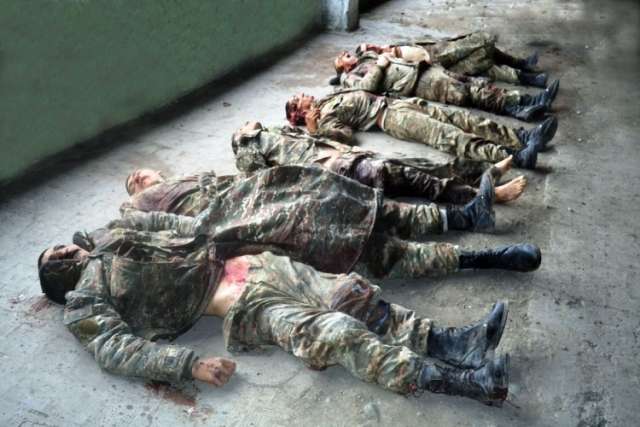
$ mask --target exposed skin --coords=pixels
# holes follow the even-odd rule
[[[301,93],[293,96],[288,100],[297,106],[297,110],[304,115],[305,125],[308,131],[312,135],[316,133],[318,129],[317,125],[320,118],[320,111],[315,102],[315,97]],[[388,58],[381,56],[378,60],[377,64],[384,68],[390,64]],[[377,122],[380,127],[381,124],[381,120],[383,116],[382,110],[377,117]]]
[[[496,203],[505,203],[517,199],[523,192],[527,184],[526,177],[521,175],[505,184],[495,188]],[[495,164],[494,167],[498,169],[502,176],[512,168],[513,160],[513,156],[510,156]]]
[[[130,194],[133,195],[149,187],[150,186],[164,181],[164,178],[161,176],[160,171],[156,171],[151,169],[138,169],[131,173],[127,179],[127,187]]]
[[[527,184],[527,180],[524,176],[520,176],[516,178],[503,185],[496,187],[495,190],[496,203],[504,203],[512,201],[516,199],[523,193],[525,188]]]
[[[393,57],[401,58],[409,62],[421,62],[423,61],[429,64],[432,62],[429,54],[426,49],[418,46],[393,46],[385,45],[381,46],[363,43],[359,47],[362,52],[371,51],[378,53],[384,53]]]
[[[347,51],[343,51],[335,58],[334,64],[336,71],[341,72],[349,72],[354,68],[357,63],[357,57]]]
[[[527,183],[527,178],[521,175],[506,183],[495,188],[496,203],[504,203],[512,201],[518,198],[523,193]],[[242,135],[264,127],[261,123],[254,121],[249,121],[235,132],[236,135]],[[505,159],[495,164],[494,167],[500,171],[500,175],[503,175],[512,168],[513,160],[513,156],[510,156]],[[340,154],[335,150],[324,147],[326,158],[331,159],[333,155]],[[307,96],[302,94],[298,96]]]
[[[74,244],[59,246],[55,246],[47,249],[44,253],[42,260],[43,264],[50,260],[55,260],[74,259],[80,261],[84,259],[89,253],[89,252]]]
[[[243,269],[244,264],[236,259],[231,259],[225,263],[225,270],[220,284],[204,314],[224,317],[230,308],[240,296],[244,288]],[[221,357],[198,358],[192,367],[192,374],[193,378],[210,384],[216,387],[223,387],[235,372],[236,364],[233,360]],[[79,262],[88,256],[89,252],[74,244],[57,246],[45,250],[42,260],[43,263],[52,260],[73,259]]]

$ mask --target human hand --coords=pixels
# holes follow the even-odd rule
[[[388,57],[384,54],[380,55],[379,54],[376,64],[381,67],[384,68],[388,67],[390,62]]]
[[[313,108],[307,112],[305,116],[305,124],[309,133],[314,134],[317,130],[317,125],[320,118],[320,110],[316,108]]]
[[[218,357],[199,359],[192,365],[192,374],[193,378],[213,385],[217,387],[223,387],[234,373],[236,368],[236,363],[230,359]]]

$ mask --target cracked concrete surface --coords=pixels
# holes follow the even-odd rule
[[[357,33],[323,33],[273,66],[175,118],[134,131],[118,147],[65,163],[65,172],[53,174],[23,192],[3,198],[0,208],[0,375],[0,425],[145,425],[200,424],[236,426],[259,425],[303,425],[622,426],[639,425],[640,286],[638,282],[639,230],[635,222],[640,200],[640,156],[636,147],[640,121],[640,6],[635,2],[607,2],[568,0],[503,1],[427,1],[392,0],[363,16]],[[224,389],[199,384],[163,389],[103,373],[61,324],[61,309],[40,298],[35,265],[37,254],[48,244],[69,241],[73,230],[98,227],[117,215],[118,204],[124,199],[123,177],[134,167],[146,165],[174,175],[213,168],[219,173],[234,173],[230,134],[246,120],[255,119],[267,124],[283,123],[283,104],[289,94],[299,91],[320,95],[327,92],[333,54],[364,41],[384,42],[428,35],[442,35],[484,29],[500,33],[502,46],[521,52],[539,49],[541,66],[562,82],[555,110],[561,124],[551,150],[541,156],[542,171],[526,173],[531,183],[519,202],[498,208],[498,228],[494,234],[446,236],[459,244],[480,246],[527,240],[542,246],[543,266],[533,274],[490,272],[419,281],[388,281],[383,284],[387,298],[411,307],[443,323],[459,325],[481,318],[495,300],[505,298],[511,302],[510,318],[500,350],[512,353],[511,405],[498,410],[461,398],[432,395],[405,398],[359,381],[337,366],[320,373],[306,369],[299,361],[277,349],[238,355],[238,374]],[[224,355],[219,320],[204,319],[177,341],[207,354]],[[390,153],[433,154],[429,149],[414,144],[394,142],[380,133],[357,135],[361,145]]]

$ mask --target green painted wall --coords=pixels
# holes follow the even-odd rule
[[[163,105],[228,72],[238,65],[315,28],[320,15],[320,2],[315,0],[0,0],[0,182],[15,176],[38,160]]]

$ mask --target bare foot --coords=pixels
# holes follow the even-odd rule
[[[503,175],[512,168],[513,159],[513,155],[511,155],[499,162],[494,164],[494,167],[498,169],[501,174],[502,175]]]
[[[505,184],[495,188],[496,203],[505,203],[517,199],[523,192],[527,184],[527,180],[524,176],[520,176]]]

